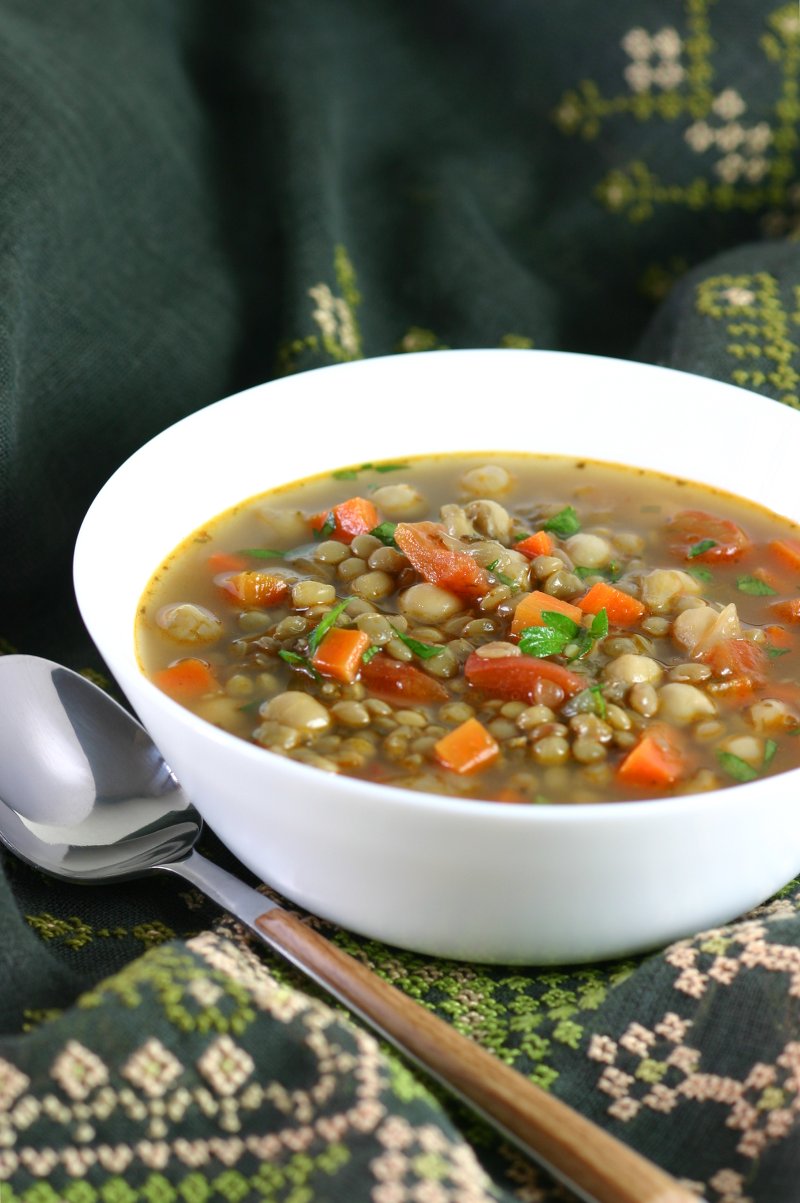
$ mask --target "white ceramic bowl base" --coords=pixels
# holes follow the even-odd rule
[[[281,893],[309,910],[363,934],[418,951],[479,961],[564,964],[638,952],[731,920],[785,884],[800,868],[800,770],[696,796],[619,804],[523,807],[455,800],[359,782],[271,755],[196,718],[144,679],[136,660],[133,631],[137,603],[154,569],[188,534],[235,503],[284,483],[358,462],[449,451],[533,451],[632,464],[713,485],[760,503],[787,518],[800,521],[798,462],[800,415],[771,400],[707,379],[640,364],[554,352],[477,350],[388,357],[320,369],[259,386],[210,406],[167,429],[130,458],[105,485],[84,519],[73,562],[77,598],[87,628],[121,687],[210,826],[243,863]]]

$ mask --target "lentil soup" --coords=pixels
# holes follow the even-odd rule
[[[142,669],[161,689],[208,721],[277,754],[331,771],[415,790],[519,804],[621,801],[717,789],[800,765],[800,528],[727,493],[638,469],[558,457],[505,454],[444,455],[346,468],[245,501],[187,538],[155,573],[140,603],[135,635]]]

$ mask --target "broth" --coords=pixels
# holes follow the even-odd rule
[[[188,537],[155,572],[142,597],[136,623],[137,650],[143,671],[165,691],[208,721],[278,754],[333,772],[416,790],[520,804],[621,801],[716,789],[799,766],[800,753],[800,532],[797,525],[726,493],[643,470],[551,456],[496,453],[444,455],[346,468],[244,501]]]

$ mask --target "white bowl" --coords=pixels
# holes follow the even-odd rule
[[[170,699],[142,676],[134,650],[134,618],[139,597],[157,565],[189,532],[247,496],[349,463],[446,451],[529,451],[589,457],[659,470],[743,495],[790,519],[800,520],[796,467],[800,417],[774,401],[713,380],[635,363],[555,352],[475,350],[386,357],[320,369],[268,383],[216,403],[171,426],[132,456],[103,487],[85,518],[76,546],[74,571],[77,599],[89,632],[121,687],[209,825],[244,864],[295,903],[360,933],[417,951],[473,960],[530,963],[577,962],[633,953],[730,920],[785,884],[800,867],[800,769],[701,795],[642,802],[525,808],[427,795],[331,775],[268,753],[206,723]]]

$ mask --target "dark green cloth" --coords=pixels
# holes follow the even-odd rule
[[[796,2],[737,0],[559,0],[402,0],[0,0],[0,520],[4,553],[0,608],[1,649],[43,654],[82,670],[104,672],[79,621],[71,590],[71,552],[82,514],[110,472],[150,435],[206,403],[261,380],[345,359],[446,347],[529,346],[648,359],[742,385],[798,409],[800,390],[800,16]],[[0,883],[0,1200],[4,1203],[195,1203],[265,1199],[289,1203],[462,1203],[558,1198],[547,1179],[257,949],[192,892],[153,882],[94,892],[55,884],[4,855]],[[628,963],[542,970],[461,965],[412,956],[339,932],[333,937],[416,998],[717,1203],[798,1203],[800,1185],[800,889],[796,882],[754,916]]]

